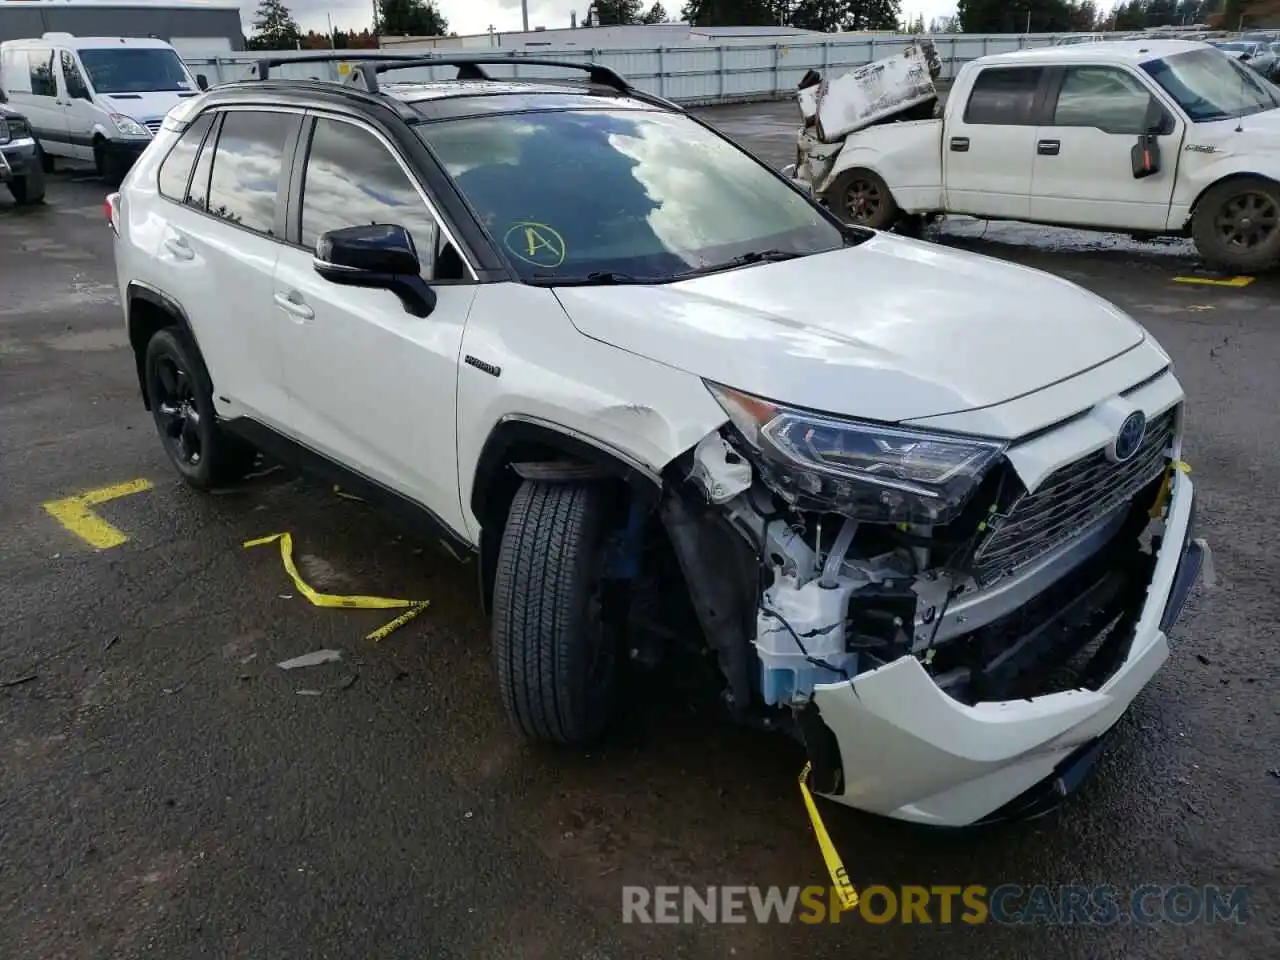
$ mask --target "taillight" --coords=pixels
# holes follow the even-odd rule
[[[108,195],[104,201],[104,210],[107,222],[115,234],[119,237],[119,231],[120,194],[117,192]]]

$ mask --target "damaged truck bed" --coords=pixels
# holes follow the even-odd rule
[[[932,41],[924,40],[907,45],[901,53],[864,65],[831,80],[811,69],[800,82],[797,98],[803,119],[797,150],[797,179],[817,184],[825,175],[851,133],[882,123],[933,118],[939,106],[939,95],[935,82],[941,71],[941,63]]]

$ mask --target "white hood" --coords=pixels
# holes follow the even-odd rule
[[[885,422],[909,420],[993,405],[1031,393],[1090,369],[1143,343],[1144,330],[1108,302],[1069,282],[1042,272],[981,256],[881,234],[859,246],[800,259],[745,268],[667,285],[556,288],[557,294],[575,326],[587,336],[714,381],[781,402]]]
[[[185,98],[198,95],[200,91],[193,86],[190,91],[171,91],[112,94],[100,94],[97,99],[111,112],[125,115],[141,123],[162,120],[171,109]]]

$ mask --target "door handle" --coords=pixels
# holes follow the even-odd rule
[[[950,149],[954,152],[968,152],[970,144],[969,137],[953,137],[950,141]]]
[[[1045,156],[1055,156],[1059,155],[1061,145],[1059,140],[1040,140],[1037,144],[1037,154]]]
[[[185,239],[179,236],[165,238],[164,245],[165,249],[177,259],[182,260],[189,260],[193,259],[195,255],[193,250],[189,247]]]
[[[294,291],[287,295],[278,293],[274,297],[275,303],[283,310],[292,316],[301,320],[310,320],[314,318],[314,310],[304,303],[299,292]]]

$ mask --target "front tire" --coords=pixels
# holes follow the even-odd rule
[[[144,367],[148,399],[155,424],[167,455],[180,476],[193,487],[205,490],[228,485],[242,478],[252,466],[254,453],[244,442],[224,432],[217,423],[209,377],[196,347],[187,334],[177,327],[168,327],[155,332],[147,346]]]
[[[1265,271],[1280,262],[1280,184],[1260,177],[1246,176],[1219,183],[1208,190],[1197,206],[1192,225],[1193,238],[1198,252],[1213,267],[1231,272],[1254,273]]]
[[[24,177],[11,180],[8,186],[16,204],[20,206],[37,205],[44,201],[46,190],[43,172],[33,172]]]
[[[598,739],[608,721],[617,663],[617,638],[604,616],[602,562],[607,500],[605,488],[598,484],[565,484],[524,482],[514,498],[504,530],[495,576],[492,636],[500,696],[513,725],[530,740],[582,745]]]
[[[109,186],[119,186],[127,173],[127,169],[119,159],[108,150],[107,140],[99,137],[94,143],[94,157],[96,172]]]
[[[885,181],[871,170],[855,169],[843,173],[827,191],[828,204],[834,213],[844,222],[886,231],[895,224],[900,215],[900,210]]]

